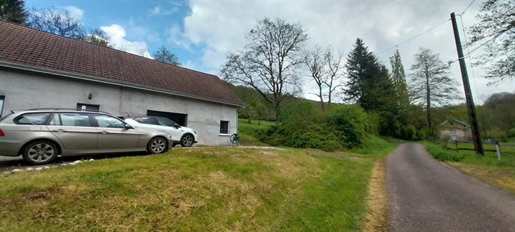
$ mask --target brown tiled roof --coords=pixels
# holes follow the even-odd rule
[[[237,97],[225,83],[216,76],[160,62],[125,52],[51,34],[15,24],[6,22],[0,20],[0,63],[20,64],[27,67],[42,68],[59,72],[64,72],[97,79],[105,80],[126,85],[143,87],[155,90],[168,92],[172,94],[234,105],[243,105],[242,100]]]

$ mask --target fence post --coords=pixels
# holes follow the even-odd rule
[[[501,161],[500,146],[498,141],[496,141],[496,149],[497,153],[498,161]]]
[[[455,142],[456,151],[459,152],[458,146],[458,142],[456,139]]]

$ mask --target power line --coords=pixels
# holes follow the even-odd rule
[[[449,21],[451,20],[449,19],[447,19],[447,20],[425,31],[421,33],[420,33],[413,37],[400,43],[386,49],[381,51],[381,52],[375,54],[378,55],[382,53],[392,49],[398,47],[398,46],[408,42],[422,35],[443,25]]]
[[[476,0],[473,0],[465,9],[460,15],[460,18],[462,14],[463,15],[475,1]]]
[[[453,63],[459,60],[460,59],[467,57],[469,57],[471,53],[475,52],[477,50],[485,45],[491,41],[495,39],[495,37],[493,37],[491,38],[478,46],[471,51],[468,49],[468,45],[467,47],[468,53],[466,54],[461,58],[459,58],[455,60],[449,61],[449,64]]]

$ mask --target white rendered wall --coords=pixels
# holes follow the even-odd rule
[[[187,114],[187,126],[196,129],[198,137],[198,144],[207,145],[230,145],[229,136],[219,134],[221,120],[229,122],[229,134],[237,133],[237,107],[205,101],[157,93],[148,91],[72,79],[71,78],[42,75],[30,72],[15,72],[11,69],[0,68],[0,96],[5,96],[2,115],[8,114],[11,109],[46,108],[76,108],[77,103],[100,105],[100,110],[119,116],[128,114],[135,115],[146,115],[147,110],[161,111],[174,113]],[[88,95],[92,93],[92,99],[88,101]]]

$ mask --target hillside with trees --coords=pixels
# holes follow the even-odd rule
[[[281,19],[274,20],[266,18],[258,23],[247,35],[248,43],[242,51],[227,53],[227,63],[221,67],[221,76],[231,87],[236,94],[246,103],[245,107],[238,110],[239,117],[247,119],[249,124],[253,120],[275,121],[277,123],[269,129],[253,133],[255,137],[268,144],[295,147],[319,148],[328,151],[359,148],[368,139],[379,136],[409,141],[431,139],[441,139],[439,130],[442,123],[451,118],[468,121],[467,109],[460,91],[460,84],[453,80],[449,73],[449,66],[441,60],[438,53],[422,47],[414,55],[415,63],[405,71],[399,51],[395,51],[390,58],[390,71],[368,48],[362,39],[357,38],[352,50],[346,56],[329,48],[323,49],[317,45],[313,49],[303,48],[309,37],[301,25],[289,23]],[[509,110],[499,113],[500,109],[515,104],[513,94],[503,93],[493,95],[485,101],[485,106],[477,106],[481,131],[484,138],[500,138],[505,140],[515,136],[515,115]],[[315,95],[318,100],[303,99],[298,87],[303,85],[300,76],[307,73],[309,79],[317,88]]]

